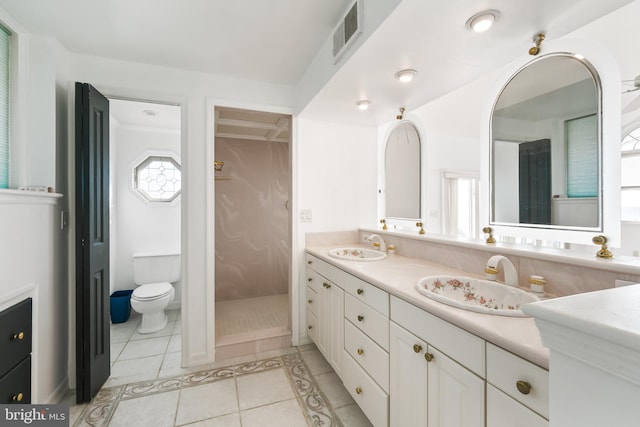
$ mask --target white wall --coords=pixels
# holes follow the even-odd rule
[[[181,244],[180,240],[181,196],[172,202],[150,202],[144,199],[133,190],[132,185],[133,168],[150,155],[166,155],[174,158],[180,163],[180,132],[174,131],[129,126],[115,125],[115,132],[110,135],[110,144],[115,148],[115,157],[111,157],[111,163],[114,167],[114,173],[111,178],[114,185],[113,197],[115,201],[112,212],[112,222],[116,223],[115,232],[111,230],[111,243],[116,242],[116,251],[111,260],[113,274],[111,278],[111,290],[134,289],[132,255],[138,252],[161,252],[172,251],[179,252]],[[176,285],[176,297],[171,306],[178,306],[180,299],[180,286]]]

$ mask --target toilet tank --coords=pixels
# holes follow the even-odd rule
[[[181,256],[179,252],[145,252],[143,253],[136,253],[132,255],[133,262],[134,284],[139,285],[150,283],[165,282],[175,283],[180,279],[181,267]]]

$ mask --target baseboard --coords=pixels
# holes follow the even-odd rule
[[[68,388],[69,382],[69,378],[65,377],[56,388],[46,399],[45,404],[57,404],[61,402],[67,395],[70,389]]]

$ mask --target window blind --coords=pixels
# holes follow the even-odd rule
[[[598,197],[598,153],[597,140],[598,126],[596,114],[584,117],[566,121],[565,125],[567,152],[567,193],[568,197]]]
[[[0,25],[0,188],[8,188],[9,182],[9,160],[10,156],[9,133],[9,121],[10,83],[9,79],[10,69],[10,33]]]

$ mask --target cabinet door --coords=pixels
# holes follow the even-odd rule
[[[325,326],[327,349],[326,357],[338,375],[341,374],[343,348],[344,346],[344,291],[336,285],[333,285],[325,291],[326,297],[325,304],[327,317],[325,322]]]
[[[427,426],[427,363],[424,356],[427,349],[427,344],[393,322],[390,322],[390,427]]]
[[[484,427],[484,409],[485,405],[484,380],[462,366],[434,348],[429,347],[428,378],[428,425],[435,427]]]
[[[548,421],[534,412],[502,392],[490,384],[487,384],[487,427],[548,427]]]

